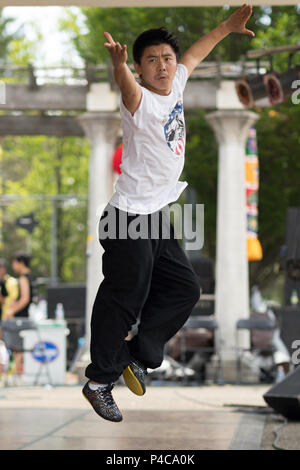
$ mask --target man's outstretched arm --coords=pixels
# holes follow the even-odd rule
[[[120,89],[124,105],[131,112],[132,116],[140,104],[142,93],[141,88],[136,81],[126,62],[128,57],[126,44],[122,47],[119,42],[115,42],[111,35],[107,31],[103,34],[108,41],[104,44],[110,53],[113,63],[115,79]]]
[[[189,76],[197,66],[212,50],[216,45],[230,33],[233,32],[255,36],[254,32],[246,28],[246,24],[252,13],[252,6],[251,6],[245,4],[238,9],[223,22],[209,33],[205,35],[192,45],[183,55],[179,61],[187,67],[188,71]]]

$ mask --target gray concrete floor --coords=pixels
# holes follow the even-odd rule
[[[111,423],[100,418],[81,394],[82,385],[72,385],[51,387],[43,386],[35,386],[4,387],[0,388],[0,450],[7,450],[186,450],[232,450],[245,449],[252,450],[260,448],[265,426],[265,415],[246,412],[252,407],[262,410],[265,405],[263,394],[269,389],[269,385],[210,385],[185,387],[181,386],[148,386],[146,394],[142,397],[134,396],[124,385],[116,385],[113,391],[114,397],[123,414],[123,421],[119,423]]]

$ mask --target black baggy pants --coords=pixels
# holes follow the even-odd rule
[[[175,236],[173,226],[163,209],[148,215],[134,215],[114,208],[116,216],[116,238],[99,238],[103,248],[102,267],[104,278],[100,285],[94,303],[91,320],[91,362],[86,369],[86,377],[100,383],[108,383],[116,381],[133,357],[142,362],[146,367],[154,369],[160,366],[163,360],[164,348],[167,341],[183,326],[200,296],[199,280],[190,262]],[[148,238],[134,238],[128,235],[130,223],[138,217],[148,223]],[[127,238],[120,238],[119,214],[127,216]],[[137,334],[129,341],[124,340],[139,316],[140,321]],[[101,216],[99,228],[108,213],[107,209],[113,206],[107,205]],[[170,237],[166,238],[162,233],[162,226],[169,227]]]

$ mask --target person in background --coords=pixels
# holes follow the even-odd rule
[[[0,258],[0,322],[6,318],[6,313],[10,308],[13,302],[17,299],[19,292],[17,279],[7,273],[7,263],[4,258]],[[2,374],[6,369],[8,365],[9,357],[7,349],[3,340],[1,325],[0,326],[0,378]]]
[[[276,374],[275,381],[278,382],[284,379],[289,372],[290,371],[291,359],[290,355],[286,346],[281,338],[279,326],[277,325],[274,330],[272,343],[274,348],[273,356],[273,360],[276,367]],[[252,309],[257,313],[266,314],[276,325],[276,317],[272,309],[275,303],[274,302],[265,300],[262,296],[258,286],[254,285],[251,289],[251,298],[250,300]],[[265,358],[261,355],[260,360],[261,371],[268,371],[268,367],[264,362]],[[269,367],[272,367],[272,361],[269,365]]]
[[[34,296],[34,278],[31,272],[30,265],[31,256],[24,252],[20,251],[13,254],[12,265],[13,271],[20,277],[18,278],[19,284],[19,293],[18,298],[14,301],[5,315],[5,319],[20,318],[29,318],[29,308]],[[14,355],[16,370],[16,374],[21,374],[23,370],[23,354],[17,351]]]
[[[18,298],[19,292],[18,283],[17,279],[7,273],[7,264],[5,259],[0,258],[0,318],[1,320],[6,318],[6,312],[9,311],[14,301]]]

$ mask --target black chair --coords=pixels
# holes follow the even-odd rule
[[[191,315],[182,328],[180,340],[181,340],[181,349],[180,358],[183,365],[186,361],[186,356],[188,352],[199,352],[215,354],[217,358],[217,368],[216,366],[214,381],[219,384],[224,384],[223,369],[222,365],[221,350],[221,343],[218,328],[218,324],[216,320],[213,316],[199,316]],[[197,329],[202,328],[212,332],[213,334],[211,345],[202,346],[202,345],[192,347],[187,344],[187,336],[186,334],[189,329]],[[186,379],[185,374],[184,377]]]
[[[275,322],[264,314],[257,313],[253,312],[249,318],[239,319],[236,323],[236,336],[235,340],[236,358],[236,383],[241,384],[242,362],[242,358],[245,352],[258,352],[270,354],[273,358],[274,347],[272,341],[273,332],[276,326]],[[239,331],[246,330],[250,332],[250,347],[247,348],[240,346],[239,339]],[[261,335],[261,338],[255,340],[255,333],[257,336],[257,333]],[[261,334],[262,333],[270,333],[268,334]]]
[[[23,318],[18,318],[8,319],[2,321],[1,325],[3,340],[10,354],[19,352],[22,353],[38,353],[40,358],[40,366],[35,376],[34,385],[37,385],[43,368],[46,369],[49,384],[52,384],[47,355],[46,346],[40,335],[40,332],[36,324],[31,320],[27,318]],[[35,331],[37,340],[37,345],[30,349],[24,349],[23,344],[22,331],[26,330],[31,330]]]

